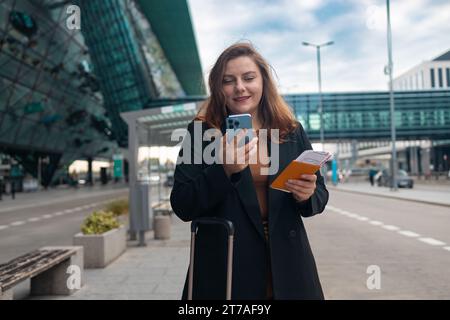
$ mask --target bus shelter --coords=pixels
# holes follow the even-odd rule
[[[155,147],[171,147],[179,145],[181,141],[171,141],[172,132],[177,129],[186,129],[188,124],[196,115],[200,106],[200,101],[182,104],[172,105],[149,109],[121,113],[121,116],[128,125],[128,146],[129,178],[129,224],[130,240],[139,240],[139,246],[145,246],[145,232],[153,229],[153,215],[152,204],[162,200],[168,200],[169,194],[161,192],[163,181],[161,173],[164,168],[159,161],[162,156]]]

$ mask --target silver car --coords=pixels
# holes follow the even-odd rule
[[[402,188],[413,188],[414,182],[414,181],[408,174],[405,170],[400,169],[397,173],[396,179],[397,183],[397,187]],[[379,177],[377,181],[379,187],[380,186],[387,186],[387,187],[391,186],[391,177],[389,171],[386,169],[384,169]]]

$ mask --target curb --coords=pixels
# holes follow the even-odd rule
[[[389,195],[383,195],[371,193],[363,191],[352,190],[346,189],[341,189],[331,186],[327,186],[327,189],[332,190],[351,193],[355,193],[365,195],[378,197],[385,198],[390,198],[400,200],[415,202],[432,205],[434,205],[446,207],[450,207],[450,203],[443,203],[435,202],[424,200],[416,199],[412,199],[401,197]]]
[[[56,194],[56,199],[50,201],[46,200],[39,200],[33,203],[23,205],[17,204],[16,206],[8,207],[0,209],[0,213],[26,209],[33,208],[37,206],[52,205],[57,204],[64,203],[71,200],[82,200],[102,196],[108,196],[118,194],[116,193],[128,192],[128,188],[124,188],[122,189],[117,189],[105,190],[105,192],[90,193],[86,193],[86,195],[81,197],[73,197],[69,196],[59,197]],[[15,200],[20,201],[21,200]]]

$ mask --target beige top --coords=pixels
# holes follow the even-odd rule
[[[261,175],[260,168],[269,166],[268,161],[267,144],[264,143],[260,144],[258,140],[257,147],[257,159],[256,164],[249,164],[254,184],[256,191],[261,213],[262,219],[263,221],[267,221],[268,215],[267,195],[268,187],[268,175]],[[259,139],[259,131],[256,129],[258,137]]]
[[[268,224],[268,175],[262,175],[260,171],[262,167],[269,167],[268,156],[267,143],[262,143],[260,144],[258,139],[258,145],[257,159],[256,164],[249,164],[253,180],[254,185],[256,190],[258,201],[263,222],[264,232],[266,240],[267,242],[269,237]],[[266,292],[266,296],[269,300],[273,298],[273,293],[272,274],[270,264],[268,261],[268,267]],[[259,139],[259,133],[256,129],[258,137]]]

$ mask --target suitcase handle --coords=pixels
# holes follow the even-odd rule
[[[213,217],[211,218],[199,218],[192,221],[191,226],[191,232],[197,232],[198,225],[203,224],[220,224],[224,226],[227,230],[228,234],[228,236],[234,236],[234,226],[232,222],[226,219],[222,218],[217,218]]]
[[[192,221],[191,226],[191,239],[190,262],[189,269],[188,292],[188,300],[192,300],[193,290],[193,276],[194,262],[195,242],[195,238],[199,224],[214,224],[216,225],[219,224],[223,226],[227,229],[228,235],[228,244],[227,267],[227,273],[226,296],[226,300],[231,300],[232,278],[233,249],[234,232],[235,232],[234,226],[232,222],[226,219],[222,218],[210,217],[212,218],[199,218]]]

